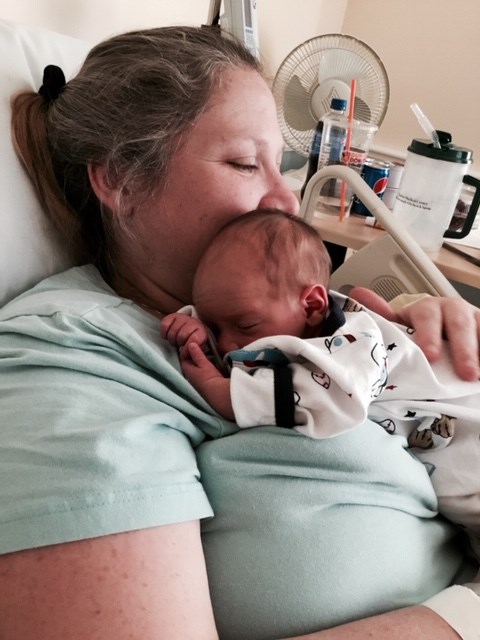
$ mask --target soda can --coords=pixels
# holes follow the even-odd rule
[[[377,159],[367,158],[362,168],[361,175],[363,179],[379,198],[382,198],[387,186],[390,171],[391,163],[385,162]],[[358,198],[356,194],[353,199],[350,212],[356,215],[369,216],[373,215]]]

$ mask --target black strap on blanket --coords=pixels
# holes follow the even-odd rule
[[[292,429],[295,425],[294,419],[295,407],[295,400],[293,384],[293,378],[292,371],[288,365],[274,368],[274,391],[275,413],[276,426]]]
[[[292,429],[295,425],[294,417],[295,413],[295,394],[293,384],[293,374],[291,368],[287,365],[274,366],[274,386],[275,420],[277,426]],[[346,321],[345,314],[338,304],[329,295],[329,313],[319,333],[319,337],[325,337],[334,334]]]

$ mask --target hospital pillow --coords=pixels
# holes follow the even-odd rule
[[[46,276],[70,266],[71,262],[39,204],[27,174],[15,154],[11,140],[10,125],[11,114],[10,107],[10,96],[20,90],[31,88],[37,91],[41,85],[44,67],[49,64],[60,65],[68,79],[77,71],[91,46],[85,42],[36,27],[28,27],[0,20],[0,231],[0,305],[31,286]]]

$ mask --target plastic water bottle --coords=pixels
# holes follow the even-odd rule
[[[318,170],[330,165],[342,165],[351,169],[360,174],[365,163],[372,139],[377,130],[377,126],[363,121],[335,115],[336,116],[325,116],[318,163]],[[322,211],[337,215],[345,207],[349,209],[353,194],[351,187],[341,179],[330,178],[322,186],[319,196],[319,202]]]
[[[343,113],[335,113],[324,116],[324,134],[322,138],[317,166],[317,170],[329,165],[342,164],[342,156],[346,142],[348,121],[344,111]],[[324,183],[320,193],[323,204],[328,206],[332,202],[336,208],[337,199],[339,202],[341,182],[334,179],[330,179]]]
[[[302,200],[307,184],[310,179],[319,168],[319,155],[322,137],[324,118],[330,117],[342,119],[345,117],[347,105],[347,101],[343,99],[333,98],[331,101],[330,109],[318,122],[316,126],[311,145],[306,178],[300,192]]]

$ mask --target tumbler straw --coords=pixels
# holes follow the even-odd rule
[[[441,149],[441,144],[437,132],[434,128],[432,124],[427,117],[423,112],[417,103],[412,103],[410,106],[416,117],[420,125],[424,131],[433,142],[434,147]]]
[[[348,165],[349,162],[353,119],[354,113],[354,106],[356,90],[356,80],[352,78],[350,89],[350,97],[348,119],[348,125],[345,147],[345,152],[346,164]],[[341,187],[341,205],[339,217],[339,222],[343,221],[345,214],[346,193],[347,187],[347,183],[343,180]]]

